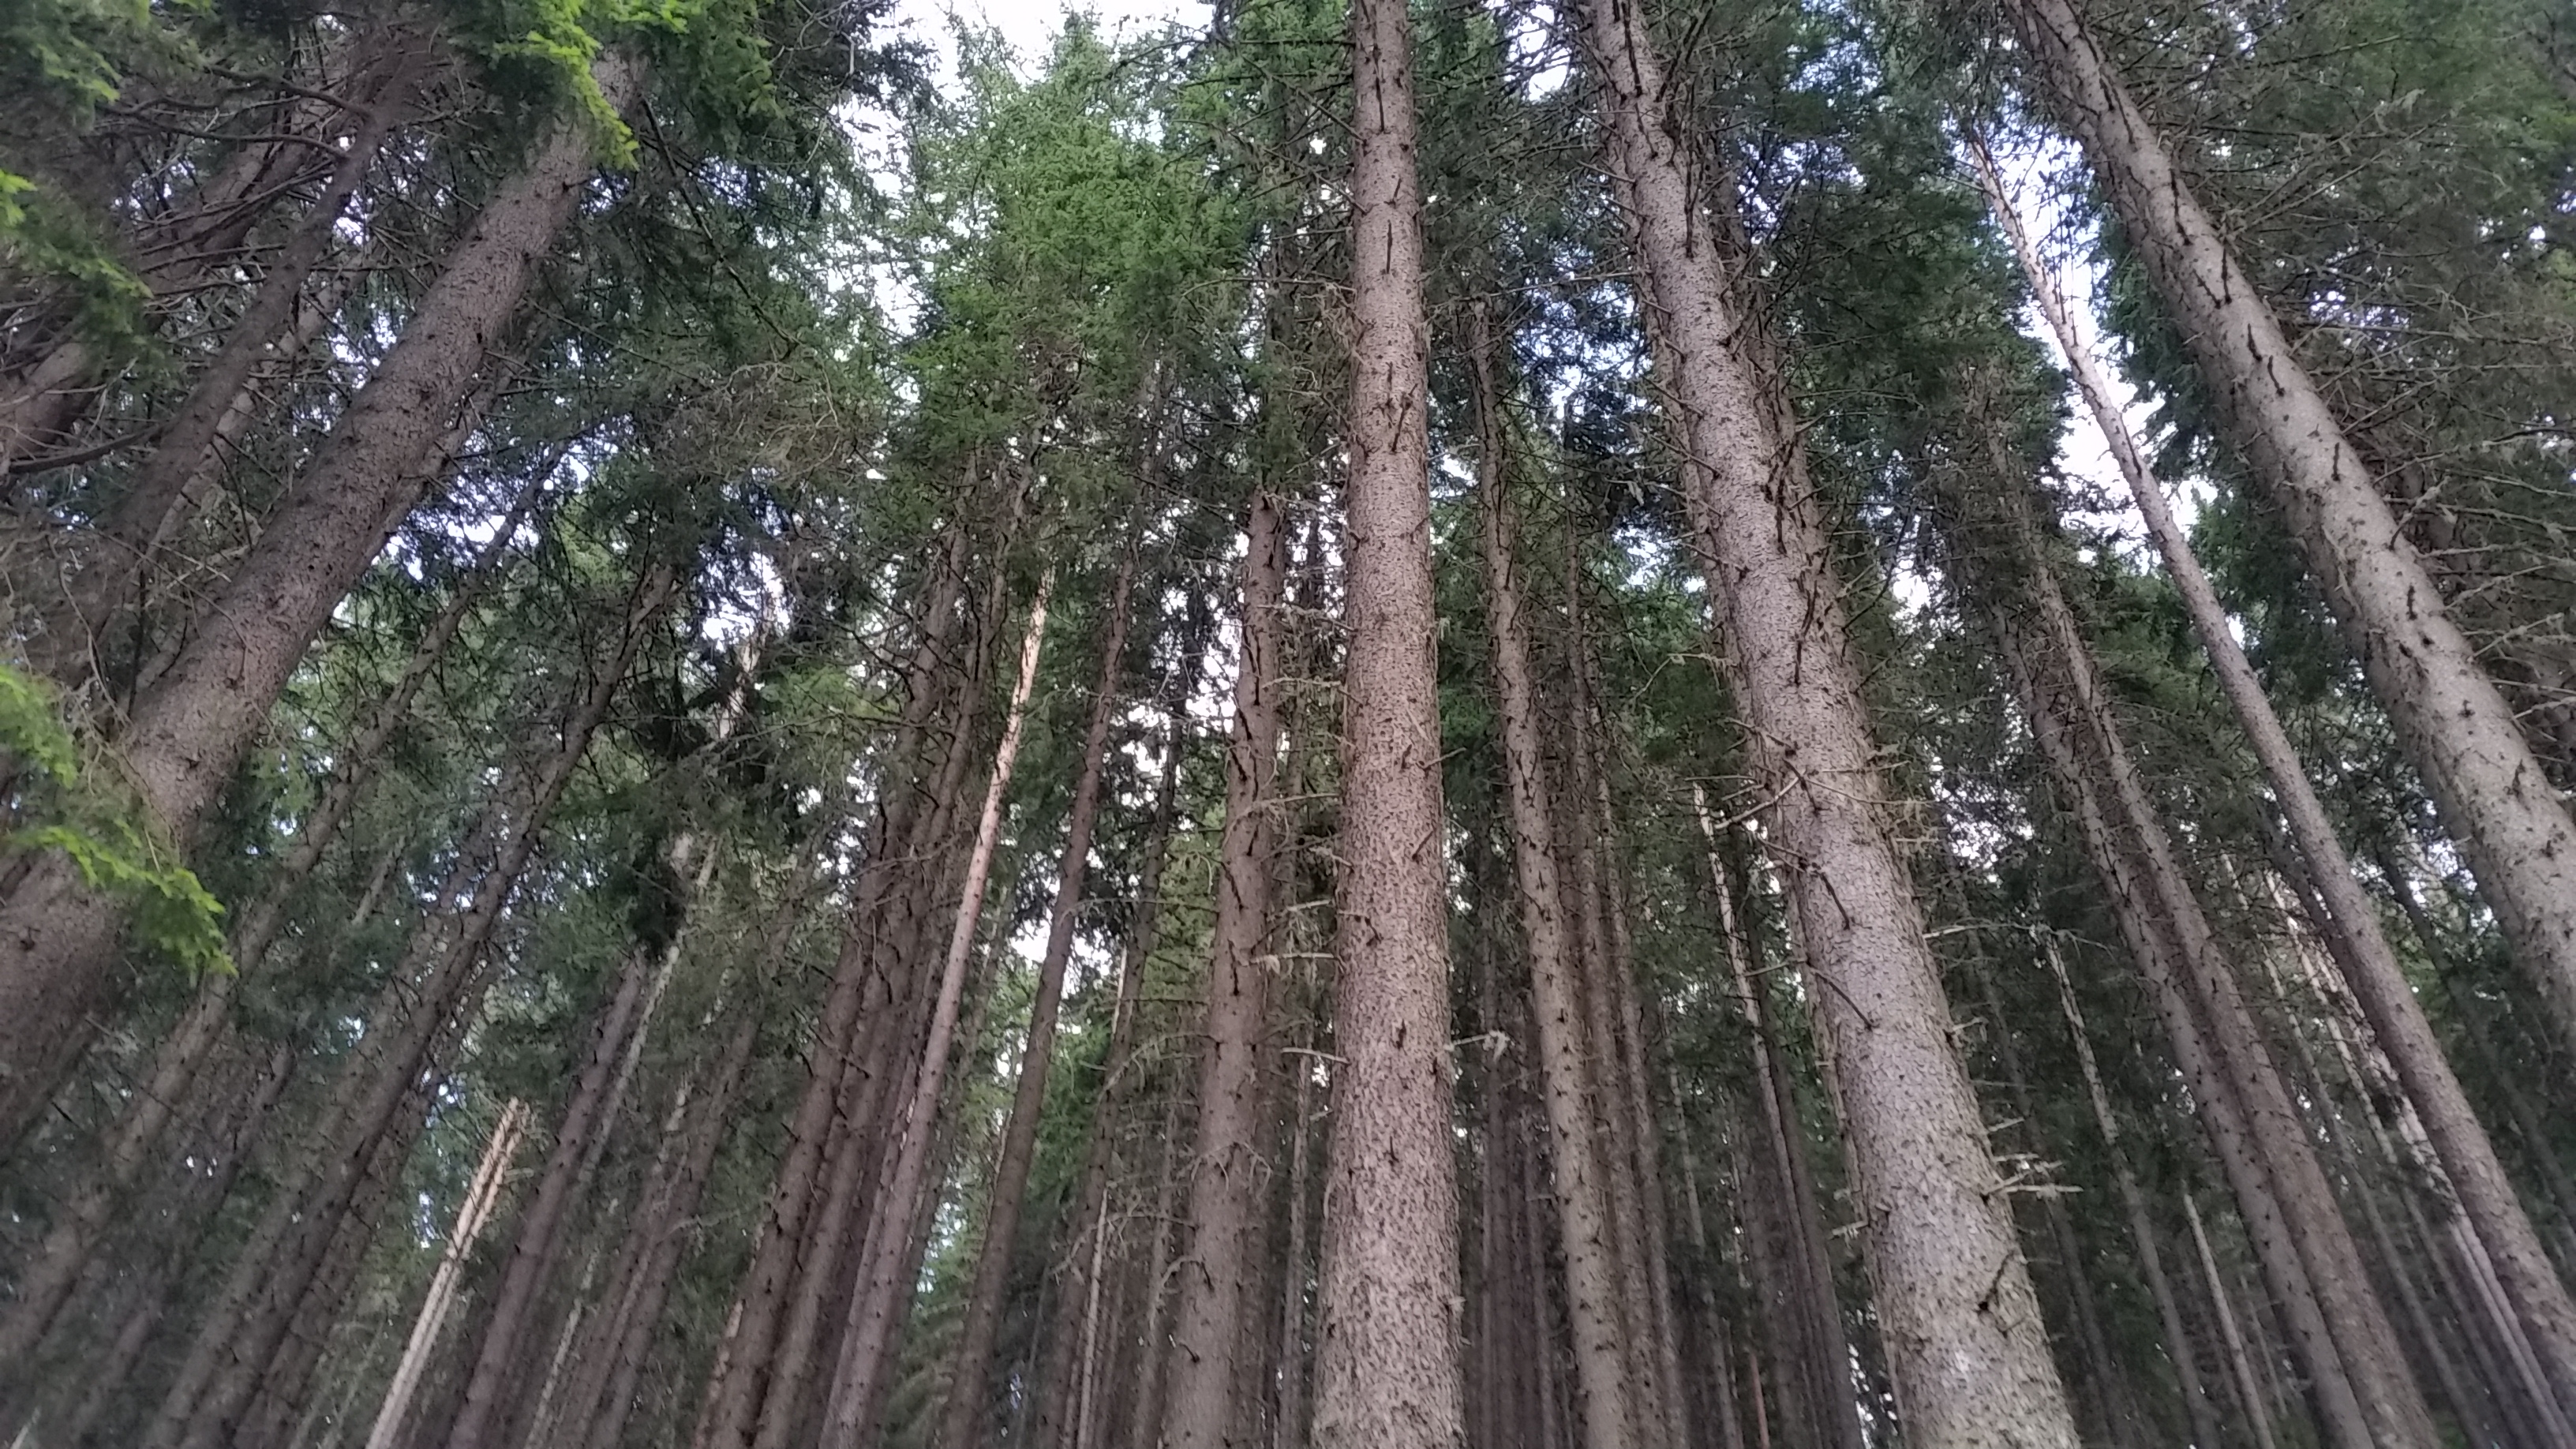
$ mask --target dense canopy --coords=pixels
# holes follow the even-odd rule
[[[2576,1447],[2576,198],[2576,11],[2560,0],[1231,0],[1149,27],[1065,14],[1037,53],[869,0],[0,0],[0,1440],[15,1449],[985,1449],[2469,1449]]]

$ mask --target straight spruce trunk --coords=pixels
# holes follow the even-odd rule
[[[257,548],[205,604],[179,658],[137,700],[122,746],[126,772],[152,817],[185,843],[255,741],[305,649],[417,499],[425,478],[412,465],[443,432],[545,255],[576,209],[593,169],[594,139],[587,123],[568,119],[550,128],[525,165],[488,203],[423,298],[400,340],[341,415],[286,502],[267,520]],[[113,974],[120,923],[114,906],[83,886],[68,860],[48,855],[0,906],[0,1141],[14,1140],[36,1113],[87,1034],[82,1028]],[[643,65],[631,56],[611,52],[592,71],[610,106],[625,109],[642,91]]]
[[[1818,986],[1817,1012],[1835,1063],[1855,1190],[1887,1355],[1909,1440],[1944,1445],[2070,1446],[2076,1436],[1974,1097],[1959,1055],[1919,906],[1903,865],[1850,643],[1822,506],[1808,481],[1786,404],[1745,329],[1757,324],[1739,257],[1727,259],[1702,204],[1709,191],[1665,115],[1665,76],[1631,0],[1583,0],[1582,40],[1602,90],[1610,167],[1618,186],[1674,440],[1685,458],[1683,489],[1783,874]]]
[[[1325,1166],[1313,1441],[1318,1449],[1456,1449],[1462,1442],[1454,1151],[1451,1134],[1446,894],[1430,517],[1422,220],[1409,23],[1403,0],[1355,0],[1350,15],[1355,90],[1351,171],[1351,384],[1347,420],[1346,656],[1341,791],[1334,1099]]]
[[[899,1323],[911,1286],[900,1273],[911,1244],[914,1207],[923,1194],[960,1006],[1026,710],[1040,656],[1052,574],[1042,579],[1030,610],[1001,739],[997,746],[933,1004],[930,1027],[908,1103],[890,1125],[897,1134],[893,1158],[879,1186],[873,1216],[879,1230],[871,1233],[858,1257],[837,1365],[831,1375],[817,1442],[825,1449],[860,1449],[874,1439]]]
[[[1268,1125],[1261,1098],[1262,1054],[1269,1034],[1275,951],[1263,952],[1271,928],[1276,766],[1280,737],[1281,614],[1286,572],[1283,522],[1277,498],[1261,491],[1250,501],[1241,589],[1240,651],[1225,769],[1225,802],[1197,1083],[1197,1108],[1181,1225],[1187,1244],[1176,1286],[1158,1443],[1172,1449],[1241,1449],[1258,1419],[1240,1393],[1264,1260],[1263,1145]]]
[[[1600,1108],[1592,1101],[1585,1020],[1573,961],[1535,686],[1514,550],[1490,338],[1479,307],[1471,356],[1476,386],[1484,585],[1517,887],[1515,897],[1527,970],[1554,1189],[1551,1195],[1563,1248],[1579,1417],[1585,1449],[1624,1449],[1641,1441],[1631,1416],[1639,1408],[1630,1376],[1633,1352],[1619,1313],[1622,1289],[1613,1244],[1608,1191],[1595,1137]]]
[[[1083,903],[1109,733],[1119,702],[1137,553],[1131,547],[1122,560],[1108,603],[1109,623],[1067,821],[1065,841],[1013,1101],[989,1195],[990,1207],[953,1359],[951,1382],[939,1444],[962,1449],[979,1442],[992,1417],[986,1391],[998,1322],[1043,1111],[1066,972]]]
[[[2076,0],[2009,0],[2008,14],[2057,112],[2086,148],[2124,231],[2217,402],[2221,421],[2286,516],[2339,624],[2489,902],[2521,968],[2533,977],[2566,1039],[2576,1040],[2576,827],[2496,683],[2479,664],[2474,645],[2446,610],[2438,586],[2388,500],[2299,361],[2283,330],[2084,21]]]
[[[2141,511],[2221,687],[2242,724],[2323,910],[2320,927],[2331,934],[2344,979],[2422,1120],[2462,1208],[2495,1265],[2499,1281],[2543,1365],[2560,1412],[2576,1417],[2576,1305],[2558,1277],[2387,938],[2377,908],[2364,890],[2294,747],[2235,636],[2217,595],[2121,414],[2115,395],[2053,274],[2032,246],[1989,155],[1972,141],[1981,182],[2069,363],[2080,392]]]

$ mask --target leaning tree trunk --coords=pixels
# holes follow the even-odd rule
[[[1263,959],[1272,909],[1273,778],[1280,737],[1280,616],[1286,573],[1279,502],[1265,491],[1251,500],[1242,586],[1239,659],[1225,772],[1226,788],[1198,1083],[1198,1113],[1181,1225],[1187,1244],[1174,1300],[1172,1337],[1164,1369],[1165,1397],[1157,1442],[1175,1449],[1238,1449],[1253,1418],[1240,1396],[1241,1363],[1263,1260],[1261,1056],[1270,1018],[1272,960]]]
[[[2062,117],[2085,145],[2125,231],[2216,400],[2222,422],[2285,513],[2318,582],[2525,970],[2535,977],[2565,1036],[2576,1041],[2576,826],[2472,642],[2446,609],[2434,578],[2265,303],[2084,22],[2075,0],[2011,0],[2007,8]]]
[[[366,1449],[396,1449],[409,1407],[456,1298],[459,1277],[500,1194],[503,1178],[516,1151],[527,1117],[526,1103],[514,1097],[508,1102],[487,1143],[481,1163],[456,1214],[450,1234],[366,1441]]]
[[[1665,76],[1629,0],[1583,0],[1584,40],[1603,85],[1608,144],[1684,475],[1684,494],[1732,672],[1775,846],[1818,985],[1817,1014],[1830,1040],[1880,1323],[1909,1437],[1928,1444],[2066,1445],[2075,1434],[1971,1086],[1950,1034],[1950,1019],[1877,761],[1821,503],[1809,482],[1785,401],[1756,351],[1743,257],[1722,259],[1695,164],[1665,118]]]
[[[1552,1197],[1562,1244],[1578,1403],[1584,1449],[1625,1449],[1639,1439],[1630,1417],[1637,1407],[1630,1376],[1634,1352],[1619,1315],[1622,1286],[1612,1240],[1611,1207],[1594,1136],[1601,1109],[1588,1088],[1585,1017],[1574,969],[1532,667],[1517,575],[1490,343],[1480,307],[1471,352],[1476,388],[1484,575],[1508,807],[1518,885],[1516,898],[1527,965],[1554,1189]]]
[[[186,841],[248,752],[309,643],[380,550],[424,485],[415,459],[439,437],[536,269],[574,212],[593,168],[594,141],[586,122],[566,121],[549,132],[523,169],[488,203],[422,300],[403,336],[341,415],[285,504],[267,522],[256,550],[201,610],[187,646],[175,663],[138,699],[123,748],[127,772],[152,818]],[[14,1140],[43,1103],[86,1034],[82,1026],[112,974],[119,923],[116,907],[85,887],[67,858],[49,854],[0,906],[0,937],[15,947],[0,964],[0,1141]],[[593,73],[611,105],[622,109],[642,90],[643,64],[620,53],[597,61]]]
[[[2098,681],[2051,574],[2025,569],[2025,592],[2043,616],[2032,629],[2000,607],[1992,611],[2006,668],[2098,876],[2229,1182],[2268,1284],[2290,1327],[2293,1351],[2311,1380],[2329,1442],[2350,1449],[2377,1442],[2377,1424],[2400,1425],[2410,1396],[2419,1417],[2423,1410],[2324,1178],[2225,962],[2220,960],[2196,898],[2180,880],[2156,816],[2116,730],[2098,704]],[[2423,1442],[2400,1430],[2390,1443]]]
[[[2168,1278],[2150,1210],[2130,1163],[2095,1056],[2087,1026],[2054,937],[2042,939],[2043,950],[2057,985],[2061,1007],[2067,1019],[2091,1109],[2109,1157],[2109,1168],[2129,1227],[2140,1271],[2154,1303],[2196,1444],[2222,1445],[2216,1406],[2203,1389],[2190,1335],[2184,1326],[2175,1294]],[[2268,1426],[2263,1428],[2263,1449],[2270,1449]]]
[[[826,1449],[861,1449],[875,1431],[901,1307],[897,1296],[910,1291],[900,1272],[911,1246],[914,1205],[922,1196],[964,987],[1023,724],[1042,645],[1052,574],[1042,580],[1029,613],[1016,680],[993,764],[933,1006],[930,1027],[909,1102],[893,1125],[900,1135],[874,1204],[878,1231],[871,1233],[857,1262],[840,1355],[830,1383],[818,1443]]]
[[[292,326],[312,273],[333,246],[344,212],[389,135],[407,117],[431,65],[427,38],[397,28],[382,78],[316,200],[265,268],[257,290],[158,437],[95,536],[83,539],[60,598],[45,600],[42,631],[29,645],[30,662],[65,685],[77,687],[90,673],[96,641],[110,636],[150,565],[152,552],[242,394],[262,368],[281,360],[280,341],[300,336]]]
[[[2495,1265],[2500,1282],[2543,1364],[2561,1412],[2576,1416],[2576,1306],[2556,1273],[2385,934],[2377,910],[2361,885],[2298,755],[2234,634],[2217,595],[2128,429],[2110,385],[2053,273],[2032,245],[1985,148],[1971,141],[1989,203],[2015,249],[2091,413],[2168,567],[2220,686],[2242,723],[2336,937],[2347,983],[2422,1120],[2463,1210]]]
[[[1012,1106],[990,1190],[986,1225],[958,1338],[940,1445],[968,1449],[991,1419],[986,1380],[1045,1100],[1065,976],[1082,907],[1109,733],[1119,702],[1136,557],[1132,548],[1123,560],[1108,602],[1109,623],[1068,817],[1059,874]]]
[[[334,768],[317,804],[299,821],[294,843],[275,864],[257,899],[244,911],[230,941],[234,972],[209,977],[152,1058],[151,1076],[112,1126],[96,1163],[64,1199],[38,1249],[18,1278],[16,1299],[0,1319],[0,1362],[15,1360],[34,1345],[69,1301],[99,1240],[178,1106],[188,1100],[204,1064],[229,1032],[232,1000],[243,978],[257,970],[285,924],[289,902],[334,841],[381,754],[409,716],[410,702],[466,619],[530,504],[542,490],[532,486],[524,491],[468,576],[416,646],[389,695],[376,706],[357,735],[336,752]]]
[[[617,975],[532,1199],[522,1211],[508,1261],[497,1286],[457,1414],[446,1435],[447,1449],[485,1449],[501,1436],[507,1393],[524,1358],[522,1343],[535,1326],[539,1299],[560,1253],[565,1222],[584,1186],[598,1146],[616,1115],[627,1063],[646,1031],[662,985],[682,948],[687,912],[708,881],[718,855],[714,844],[683,833],[670,841],[665,860],[673,872],[676,917],[667,940],[629,949]]]
[[[1351,172],[1351,387],[1347,424],[1347,635],[1339,855],[1335,1102],[1327,1147],[1313,1437],[1318,1449],[1451,1449],[1462,1442],[1454,1150],[1450,1135],[1446,896],[1430,515],[1422,224],[1408,18],[1403,0],[1355,0],[1351,16],[1355,93]]]

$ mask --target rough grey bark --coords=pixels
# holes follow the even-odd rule
[[[1620,1449],[1641,1442],[1631,1412],[1637,1407],[1630,1374],[1633,1350],[1620,1316],[1622,1285],[1613,1246],[1608,1188],[1594,1138],[1600,1109],[1593,1103],[1585,1044],[1588,1036],[1572,956],[1537,700],[1517,570],[1491,353],[1480,310],[1471,356],[1476,384],[1484,586],[1517,886],[1515,898],[1529,977],[1542,1099],[1554,1182],[1553,1201],[1563,1252],[1582,1442],[1589,1449]]]
[[[831,1377],[818,1443],[825,1449],[860,1449],[876,1432],[896,1329],[909,1286],[900,1274],[911,1244],[914,1205],[922,1197],[965,980],[1001,824],[1003,797],[1008,788],[1041,649],[1052,574],[1042,579],[1031,607],[1001,741],[997,746],[934,1001],[928,1036],[907,1107],[892,1123],[899,1136],[874,1202],[880,1231],[871,1233],[857,1262],[838,1363]]]
[[[1109,623],[1067,821],[1060,867],[1011,1109],[990,1189],[987,1219],[953,1359],[953,1370],[939,1443],[951,1449],[969,1449],[992,1418],[986,1388],[1002,1300],[1014,1251],[1049,1077],[1064,979],[1082,909],[1108,736],[1119,703],[1137,553],[1131,548],[1123,559],[1108,601]]]
[[[1351,172],[1351,386],[1347,423],[1347,631],[1339,855],[1335,1100],[1326,1158],[1313,1438],[1319,1449],[1453,1449],[1462,1443],[1454,1150],[1450,1137],[1446,900],[1428,481],[1427,340],[1423,309],[1422,212],[1408,18],[1402,0],[1355,0],[1351,14],[1355,92]]]
[[[2443,1167],[2545,1369],[2561,1412],[2576,1415],[2576,1311],[2448,1061],[2285,729],[2230,627],[2225,611],[2128,428],[2108,379],[2077,324],[2076,314],[2026,233],[1989,155],[1971,142],[1989,204],[2016,251],[2086,402],[2168,568],[2218,681],[2247,735],[2325,913],[2321,925],[2336,936],[2344,977],[2424,1124]]]
[[[540,262],[574,211],[593,168],[593,141],[586,124],[568,120],[552,128],[521,171],[488,203],[422,300],[399,341],[342,414],[289,498],[267,522],[257,549],[204,606],[182,655],[137,700],[122,747],[127,774],[152,818],[186,841],[255,740],[309,642],[382,547],[425,484],[415,461],[441,435]],[[0,1141],[13,1140],[38,1109],[86,1033],[79,1028],[110,977],[119,925],[115,907],[83,887],[67,860],[46,856],[0,907]],[[641,92],[643,65],[615,51],[595,62],[593,73],[610,104],[622,109]]]
[[[2061,116],[2086,147],[2128,238],[2217,401],[2222,422],[2282,509],[2346,637],[2487,897],[2521,967],[2533,976],[2565,1036],[2576,1040],[2576,827],[2494,679],[2486,672],[2389,502],[2295,354],[2279,324],[2089,30],[2074,0],[2012,0],[2007,9]]]
[[[1270,1022],[1275,952],[1263,952],[1271,924],[1274,829],[1273,779],[1280,742],[1281,612],[1286,574],[1284,532],[1278,500],[1264,491],[1250,501],[1241,594],[1240,648],[1225,772],[1226,787],[1194,1124],[1181,1223],[1185,1244],[1174,1299],[1163,1408],[1155,1442],[1173,1449],[1232,1449],[1249,1444],[1255,1417],[1241,1395],[1243,1358],[1265,1257],[1262,1251],[1262,1053]]]
[[[1584,0],[1582,38],[1605,98],[1607,141],[1675,442],[1684,457],[1684,492],[1778,857],[1813,972],[1822,980],[1817,1009],[1836,1067],[1855,1190],[1892,1375],[1910,1439],[1946,1445],[2071,1445],[2076,1437],[1966,1072],[1949,1037],[1950,1020],[1917,902],[1892,836],[1896,825],[1876,758],[1820,502],[1809,483],[1785,402],[1756,360],[1742,258],[1722,258],[1695,163],[1663,114],[1666,79],[1631,0]]]

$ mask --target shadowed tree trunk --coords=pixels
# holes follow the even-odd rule
[[[924,1187],[963,992],[1028,699],[1033,686],[1046,619],[1052,574],[1042,580],[1031,608],[1003,733],[996,751],[935,998],[928,1035],[909,1102],[893,1123],[899,1136],[875,1200],[875,1225],[857,1261],[841,1352],[830,1383],[818,1442],[826,1449],[859,1449],[874,1437],[902,1305],[897,1299],[911,1288],[901,1275],[913,1238],[912,1225]]]
[[[1638,1406],[1630,1380],[1632,1349],[1619,1314],[1622,1288],[1611,1240],[1610,1205],[1594,1134],[1600,1108],[1593,1103],[1585,1050],[1587,1032],[1573,965],[1547,773],[1541,746],[1528,634],[1516,571],[1490,336],[1480,306],[1471,351],[1476,390],[1484,584],[1517,884],[1515,897],[1528,967],[1541,1088],[1554,1181],[1553,1200],[1563,1247],[1578,1404],[1586,1449],[1622,1449],[1640,1441],[1630,1417]]]
[[[986,1226],[953,1359],[953,1371],[939,1444],[962,1449],[976,1443],[991,1417],[986,1388],[1001,1303],[1018,1234],[1021,1201],[1026,1192],[1049,1077],[1064,980],[1082,907],[1109,732],[1119,703],[1137,554],[1131,548],[1123,559],[1108,602],[1108,629],[1068,817],[1058,880],[1012,1106],[992,1184]]]
[[[2055,278],[2032,246],[1990,158],[1980,143],[1973,148],[1990,206],[2013,244],[2086,402],[2168,568],[2220,686],[2246,732],[2323,909],[2322,927],[2335,936],[2343,975],[2423,1122],[2444,1169],[2546,1371],[2561,1412],[2576,1416],[2576,1312],[2433,1031],[2285,729],[2269,703],[2210,583],[2119,411],[2115,395]]]

